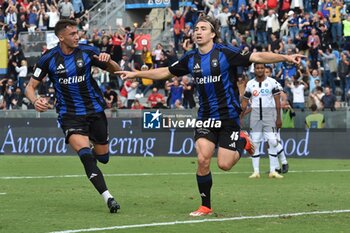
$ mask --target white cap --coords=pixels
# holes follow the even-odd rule
[[[292,16],[294,13],[295,12],[291,10],[288,12],[288,16]]]

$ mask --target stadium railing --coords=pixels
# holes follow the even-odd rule
[[[44,32],[37,32],[33,33],[25,32],[20,32],[19,35],[19,40],[22,46],[22,49],[26,56],[39,56],[41,55],[42,47],[44,44],[45,46],[47,42],[46,37],[47,31],[42,31]]]

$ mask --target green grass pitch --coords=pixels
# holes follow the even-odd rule
[[[282,180],[269,179],[265,173],[268,169],[268,159],[261,159],[262,178],[253,180],[247,178],[252,171],[250,158],[243,158],[228,174],[217,169],[216,159],[212,160],[213,183],[212,194],[212,205],[215,213],[211,216],[194,218],[187,215],[199,206],[200,202],[195,178],[196,158],[180,158],[158,157],[151,158],[135,157],[112,157],[108,165],[98,164],[104,173],[108,187],[122,207],[118,214],[110,214],[102,198],[94,189],[85,176],[82,165],[77,157],[71,156],[0,156],[0,233],[10,233],[31,232],[35,233],[48,232],[109,232],[136,233],[163,232],[168,233],[189,232],[248,233],[252,232],[315,233],[331,233],[350,232],[350,160],[289,159],[290,171]],[[347,210],[343,213],[318,213],[314,211],[334,211],[336,210]],[[299,212],[301,216],[274,216]],[[249,216],[253,218],[245,219],[241,216]]]

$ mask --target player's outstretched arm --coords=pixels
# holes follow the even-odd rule
[[[153,69],[145,71],[135,71],[137,72],[122,71],[114,72],[119,75],[120,75],[122,79],[142,78],[146,78],[154,80],[170,79],[169,78],[173,77],[173,76],[170,72],[168,67],[163,67],[161,68]]]
[[[117,71],[120,71],[121,69],[119,65],[114,61],[111,59],[110,60],[107,64],[107,71],[111,73],[113,73]]]
[[[31,78],[27,86],[26,87],[25,94],[28,99],[32,102],[34,106],[36,111],[43,112],[47,110],[48,108],[48,103],[46,99],[41,97],[37,98],[35,94],[35,90],[39,84],[41,82]]]
[[[257,63],[268,64],[272,63],[285,62],[290,62],[296,64],[300,64],[301,60],[301,59],[305,57],[306,56],[298,54],[288,55],[278,54],[270,52],[255,52],[251,54],[250,58],[250,62]]]
[[[107,68],[106,69],[108,72],[113,73],[121,70],[120,66],[114,61],[111,58],[109,54],[105,53],[100,53],[97,57],[97,55],[92,56],[95,57],[93,58],[100,61],[106,63]]]

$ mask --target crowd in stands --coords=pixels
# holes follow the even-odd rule
[[[23,31],[34,33],[38,31],[52,30],[58,20],[64,18],[77,20],[79,27],[80,42],[92,44],[104,52],[110,53],[113,60],[119,63],[122,70],[144,70],[167,66],[178,60],[181,54],[196,48],[192,36],[196,20],[202,14],[207,14],[217,19],[220,25],[221,43],[239,47],[244,51],[267,51],[284,54],[300,53],[306,55],[301,65],[297,66],[286,62],[269,65],[272,75],[283,87],[292,108],[301,110],[314,105],[320,110],[328,109],[334,111],[342,104],[346,105],[350,100],[350,6],[347,0],[202,0],[194,0],[191,6],[178,10],[164,9],[171,17],[171,24],[174,41],[163,46],[160,42],[153,49],[146,45],[137,53],[135,48],[139,35],[136,31],[140,28],[149,29],[153,26],[148,14],[138,28],[136,24],[132,27],[120,27],[116,30],[102,30],[89,28],[87,19],[89,16],[82,0],[33,0],[0,0],[0,29],[5,33],[10,45],[8,73],[0,82],[0,109],[29,109],[34,107],[24,97],[23,93],[32,67],[28,67],[24,53],[18,40],[18,34]],[[104,93],[108,108],[117,109],[171,108],[176,109],[196,108],[196,85],[190,76],[178,77],[165,81],[153,81],[149,79],[129,80],[123,81],[116,75],[94,68],[92,75]],[[48,78],[41,86],[39,94],[48,97],[51,109],[55,106],[54,90]],[[239,67],[237,77],[242,85],[254,77],[254,70],[252,66],[247,68]]]

